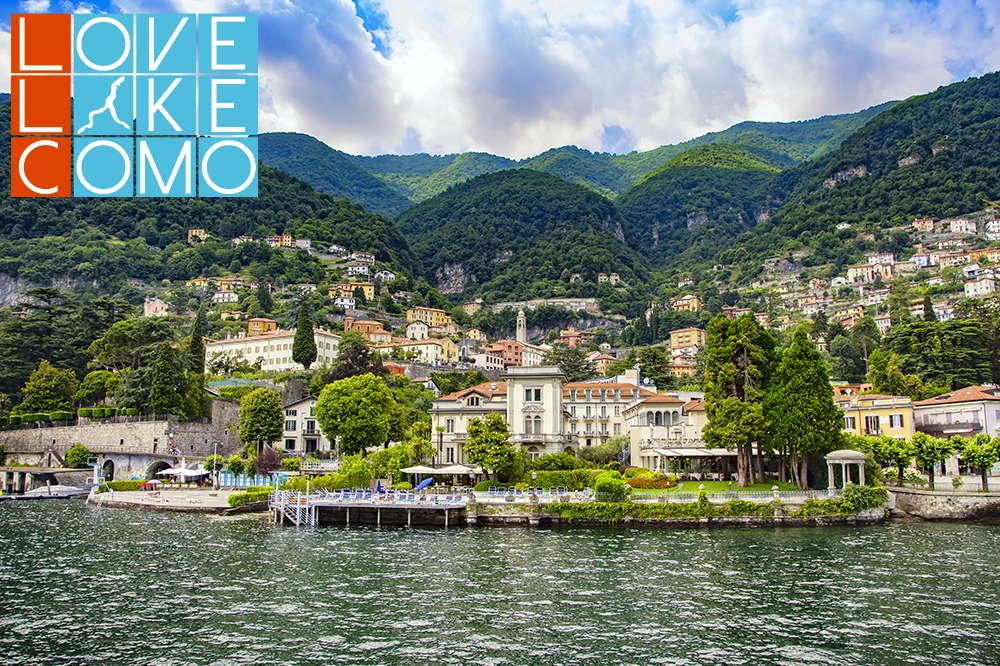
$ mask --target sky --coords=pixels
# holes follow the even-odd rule
[[[483,151],[519,159],[563,145],[620,153],[681,141],[746,120],[790,121],[855,111],[889,100],[925,93],[947,84],[1000,69],[1000,0],[416,0],[21,0],[0,0],[0,90],[9,90],[11,12],[255,12],[259,14],[260,130],[310,133],[335,148],[356,154]]]

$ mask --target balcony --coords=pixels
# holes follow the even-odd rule
[[[876,428],[872,429],[866,428],[864,431],[865,435],[870,436],[881,436],[882,432],[881,428]]]

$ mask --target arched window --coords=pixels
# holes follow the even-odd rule
[[[536,416],[534,419],[534,434],[541,434],[542,430],[542,420],[540,416]]]
[[[537,459],[540,455],[539,451],[537,447],[531,446],[528,450],[530,459],[533,461]]]
[[[660,427],[663,423],[662,422],[662,413],[658,411],[656,412],[655,413],[655,425]]]
[[[467,400],[467,406],[474,407],[480,407],[480,398],[477,396],[470,396]]]
[[[654,425],[654,416],[653,412],[647,412],[647,425],[650,426]]]
[[[532,418],[526,415],[524,423],[524,430],[525,434],[532,434]]]

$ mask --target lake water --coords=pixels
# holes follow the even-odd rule
[[[514,664],[1000,664],[1000,525],[913,524],[852,528],[821,528],[682,530],[475,528],[442,529],[353,527],[271,528],[263,520],[156,514],[86,506],[82,501],[0,503],[0,664],[55,664]]]

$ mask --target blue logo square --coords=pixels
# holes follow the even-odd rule
[[[133,76],[124,74],[101,75],[73,76],[73,96],[74,134],[80,136],[132,135],[134,114],[133,101]]]
[[[258,76],[208,76],[200,75],[199,80],[199,118],[198,133],[202,136],[233,135],[254,135],[258,133]]]
[[[74,60],[73,73],[132,73],[134,64],[133,15],[109,15],[75,14],[73,18]]]
[[[256,197],[258,193],[258,166],[257,162],[258,144],[256,137],[234,138],[198,138],[199,168],[199,197]]]
[[[197,125],[196,75],[162,76],[138,75],[136,83],[136,117],[137,133],[141,135],[197,135]]]
[[[198,61],[199,73],[225,74],[230,73],[245,74],[258,72],[258,23],[256,14],[198,14]]]
[[[136,60],[136,72],[141,73],[174,74],[183,73],[193,74],[197,72],[196,56],[197,52],[196,39],[197,20],[195,15],[187,14],[141,14],[136,16],[135,44]]]
[[[139,138],[137,142],[136,163],[137,197],[194,197],[196,185],[196,147],[194,138]]]
[[[74,197],[134,197],[132,160],[134,145],[133,138],[79,138],[74,138]]]

